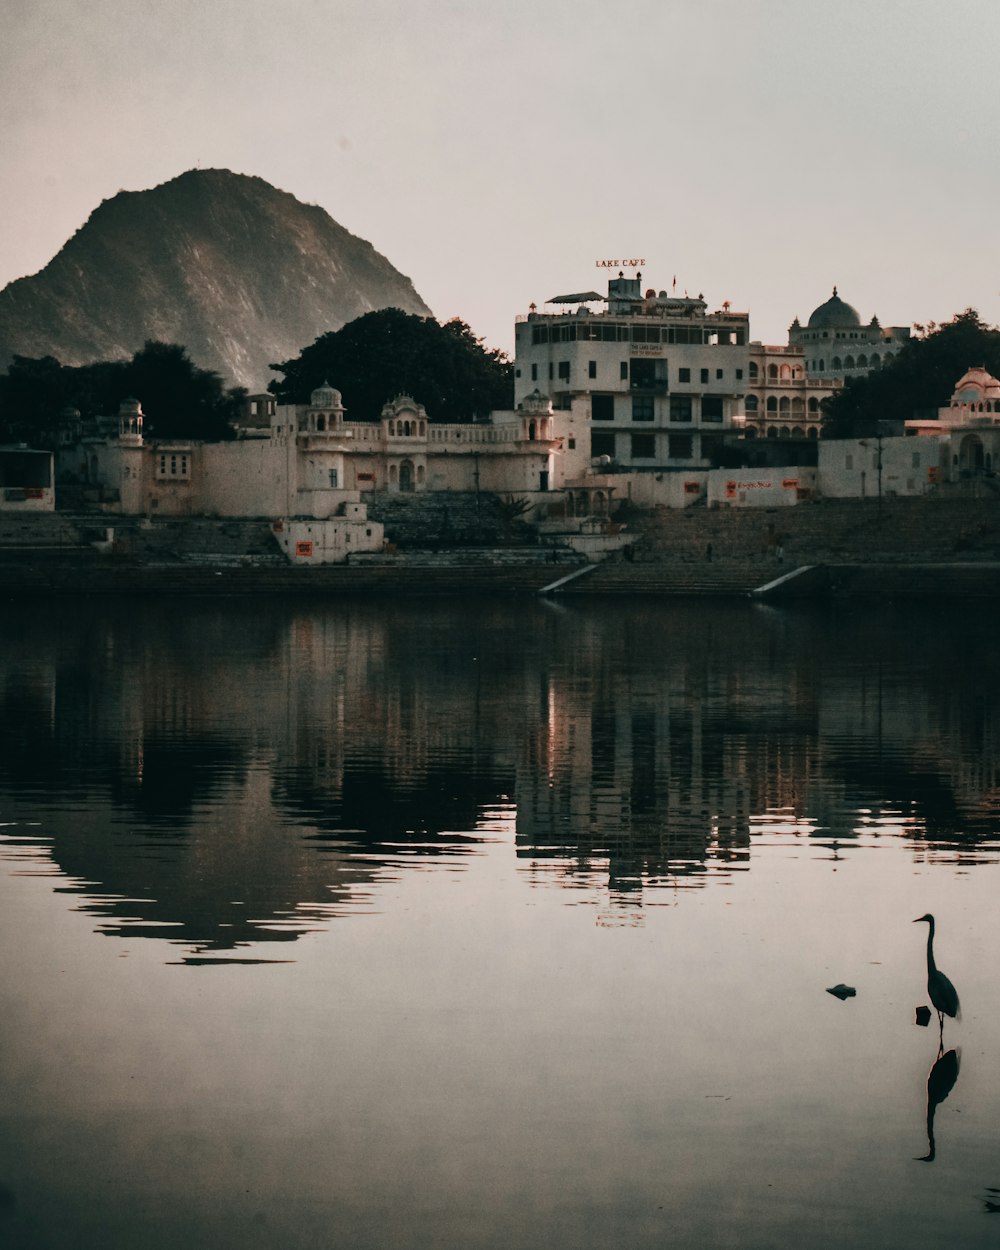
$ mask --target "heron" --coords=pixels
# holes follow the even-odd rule
[[[934,957],[933,944],[935,929],[935,919],[930,913],[916,919],[914,923],[927,922],[929,926],[927,944],[927,985],[929,997],[938,1015],[940,1029],[943,1034],[943,1022],[944,1014],[955,1019],[959,1014],[959,1000],[957,992],[948,977],[937,968]]]

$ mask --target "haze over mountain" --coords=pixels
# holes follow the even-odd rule
[[[197,365],[220,372],[227,382],[261,390],[269,376],[268,364],[295,356],[316,337],[370,311],[391,306],[423,316],[432,314],[411,283],[366,241],[348,232],[318,206],[305,204],[259,178],[214,169],[189,171],[150,190],[120,193],[99,205],[85,224],[38,274],[18,279],[0,291],[0,369],[6,369],[12,354],[38,357],[51,354],[67,365],[129,357],[149,338],[183,344]]]

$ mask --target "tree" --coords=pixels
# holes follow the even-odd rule
[[[216,440],[231,437],[230,422],[246,395],[242,387],[225,391],[220,375],[194,365],[183,346],[149,340],[129,361],[97,362],[82,366],[65,366],[51,356],[38,359],[15,356],[6,375],[0,376],[0,438],[51,445],[61,412],[69,406],[78,409],[84,419],[116,414],[123,398],[133,397],[141,401],[149,432],[157,436]]]
[[[890,363],[862,378],[848,379],[843,389],[824,401],[823,437],[866,437],[877,433],[880,421],[899,425],[920,410],[936,409],[948,404],[957,382],[971,366],[983,366],[996,376],[1000,371],[1000,330],[984,323],[974,309],[968,308],[948,322],[937,326],[917,327],[918,334],[906,342]]]
[[[341,391],[348,413],[358,419],[377,420],[384,404],[399,394],[408,394],[425,407],[432,422],[469,422],[494,410],[513,407],[513,367],[504,352],[486,349],[467,324],[457,319],[445,323],[391,309],[367,313],[334,332],[321,335],[296,358],[270,367],[284,376],[269,387],[282,403],[306,403],[312,391],[327,382]]]

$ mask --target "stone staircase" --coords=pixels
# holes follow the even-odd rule
[[[781,572],[777,554],[780,546],[785,568],[802,564],[911,561],[916,560],[992,560],[1000,557],[1000,497],[974,498],[883,499],[881,511],[876,501],[824,501],[781,509],[702,509],[682,511],[662,509],[628,518],[629,529],[638,536],[634,554],[635,563],[689,562],[706,564],[709,546],[714,564],[735,560],[759,564],[761,573],[774,577]]]
[[[534,529],[511,519],[501,499],[489,492],[433,492],[406,494],[402,493],[372,492],[364,496],[370,519],[384,524],[386,541],[400,548],[432,550],[455,547],[495,547],[503,545],[520,545],[534,541]]]
[[[212,520],[200,518],[159,519],[149,524],[137,522],[132,518],[115,520],[110,517],[108,523],[114,527],[114,556],[127,561],[157,566],[184,563],[217,567],[230,565],[281,566],[287,561],[274,540],[269,520],[264,519],[240,519]]]

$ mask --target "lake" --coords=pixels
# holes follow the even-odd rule
[[[269,601],[21,602],[0,612],[0,1245],[21,1248],[507,1250],[675,1247],[923,1248],[996,1246],[1000,1211],[1000,652],[989,606],[788,608],[741,604],[526,601],[495,604],[424,601],[282,604]],[[935,955],[962,997],[961,1019],[915,1023],[927,996],[925,913],[936,916]]]

